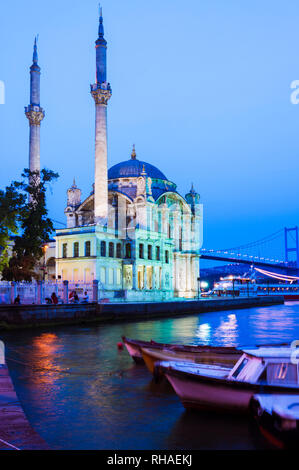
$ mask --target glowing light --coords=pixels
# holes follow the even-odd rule
[[[297,280],[299,280],[299,277],[287,275],[279,274],[265,270],[258,268],[255,267],[254,269],[264,275],[272,278],[288,282],[293,282]]]

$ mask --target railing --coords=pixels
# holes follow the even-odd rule
[[[99,288],[98,281],[93,281],[92,283],[72,282],[65,281],[59,282],[33,282],[29,283],[23,282],[12,282],[0,281],[0,304],[23,304],[21,305],[64,303],[83,303],[95,301],[98,301],[99,295]]]

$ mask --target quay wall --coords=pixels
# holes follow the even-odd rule
[[[17,396],[6,364],[1,364],[0,367],[0,450],[49,450],[49,446],[47,444],[31,426],[22,408]]]
[[[276,305],[284,303],[283,296],[268,296],[264,297],[256,297],[231,299],[195,300],[182,300],[161,302],[135,303],[122,302],[118,303],[61,304],[57,305],[0,305],[0,330],[22,329],[23,328],[47,326],[64,325],[93,322],[106,322],[139,320],[196,314],[217,311],[249,308]]]

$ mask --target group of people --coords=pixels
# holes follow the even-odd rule
[[[79,303],[80,301],[79,297],[76,291],[74,290],[70,292],[69,297],[69,301],[72,303]],[[87,303],[89,302],[89,298],[88,293],[86,290],[84,293],[83,299],[82,297],[81,303]]]
[[[59,300],[55,292],[52,293],[50,299],[49,297],[45,298],[46,303],[48,304],[52,304],[57,305],[59,301]]]
[[[51,304],[56,305],[59,303],[59,299],[56,294],[57,293],[53,292],[50,297],[46,297],[45,300],[46,304],[50,305]],[[74,290],[70,292],[69,297],[69,302],[72,303],[79,303],[80,301],[79,297],[76,291]],[[85,291],[82,300],[81,298],[81,303],[88,303],[89,301],[89,296],[87,291]],[[15,297],[14,302],[15,305],[20,305],[21,303],[20,295],[19,294]]]

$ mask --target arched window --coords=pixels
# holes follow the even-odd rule
[[[76,241],[73,245],[73,257],[79,257],[79,243],[77,242]]]
[[[127,258],[131,258],[131,244],[129,243],[126,244],[125,257]]]
[[[101,256],[104,257],[106,256],[106,243],[105,241],[101,241],[101,246],[100,244],[101,250]]]
[[[85,244],[85,256],[87,257],[91,256],[91,243],[90,241],[86,241]]]
[[[114,243],[110,242],[109,243],[109,257],[113,257],[112,258],[114,257]]]
[[[118,258],[122,258],[122,245],[121,243],[117,243],[116,250],[116,257]]]
[[[67,243],[64,243],[62,246],[62,258],[67,258]]]
[[[167,249],[165,252],[165,263],[169,264],[167,263],[169,263],[169,252]]]
[[[180,231],[179,246],[179,250],[182,251],[183,245],[183,230],[181,226]]]

